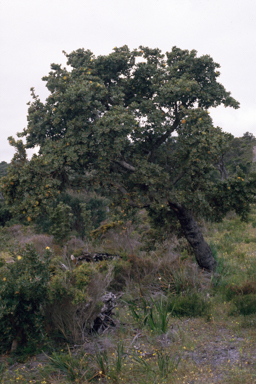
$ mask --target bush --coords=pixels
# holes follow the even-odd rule
[[[99,196],[95,194],[89,194],[81,193],[77,194],[70,191],[69,193],[63,193],[59,195],[57,199],[53,202],[50,210],[55,211],[59,203],[61,203],[70,208],[72,215],[72,220],[70,221],[71,229],[72,231],[76,231],[82,237],[89,234],[87,233],[95,228],[99,227],[100,223],[107,218],[107,207],[109,202],[106,198]],[[52,220],[49,214],[41,214],[36,220],[35,224],[38,232],[42,232],[46,233],[51,234],[51,228],[53,224]],[[88,220],[84,221],[85,216],[90,217],[90,226],[88,229]]]
[[[0,324],[1,344],[2,350],[7,350],[12,346],[13,351],[20,344],[34,343],[43,338],[45,334],[44,329],[44,321],[43,306],[46,300],[47,286],[49,279],[49,265],[51,252],[47,249],[43,258],[39,256],[31,245],[27,245],[21,252],[18,256],[14,257],[15,261],[12,263],[5,263],[0,270]]]
[[[68,240],[71,232],[72,221],[73,215],[71,212],[71,208],[68,205],[61,203],[58,204],[56,208],[51,210],[50,217],[50,219],[52,223],[51,229],[51,233],[59,244],[63,243],[63,242]]]
[[[256,295],[254,294],[249,294],[247,295],[241,295],[234,297],[232,301],[236,308],[236,311],[240,314],[247,316],[248,315],[255,314],[256,312]]]
[[[84,263],[74,269],[62,270],[55,268],[55,274],[52,278],[48,287],[48,297],[47,314],[52,323],[54,328],[59,330],[67,340],[78,343],[84,341],[86,336],[92,329],[94,325],[94,321],[99,314],[103,305],[102,301],[102,297],[113,278],[112,273],[113,268],[111,264],[107,265],[107,263],[102,262],[100,263]]]
[[[177,317],[181,316],[192,317],[199,317],[204,316],[209,317],[211,305],[211,303],[207,300],[200,294],[196,292],[187,294],[186,296],[178,295],[180,296],[173,296],[169,297],[169,312],[171,312],[172,316],[177,316]]]
[[[236,297],[237,296],[242,296],[252,294],[256,294],[256,282],[254,281],[247,281],[242,284],[238,285],[234,284],[230,284],[225,286],[225,295],[227,300],[230,301]]]

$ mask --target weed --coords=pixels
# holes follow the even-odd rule
[[[175,354],[171,359],[170,356],[170,355],[165,353],[161,350],[162,351],[157,351],[157,362],[159,370],[160,376],[162,378],[166,378],[176,370],[181,360],[181,357],[179,357]]]
[[[128,302],[129,308],[133,316],[136,321],[140,326],[140,327],[147,326],[153,331],[159,333],[165,333],[167,332],[170,314],[168,308],[169,308],[167,300],[163,296],[159,299],[153,299],[150,295],[148,298],[140,297],[140,306],[132,301]]]
[[[6,369],[6,365],[3,363],[1,363],[0,366],[0,380],[2,378],[4,373]]]
[[[81,379],[85,376],[89,377],[92,373],[89,367],[88,358],[86,354],[80,359],[73,356],[72,355],[68,346],[68,353],[59,353],[53,352],[51,356],[47,356],[50,361],[51,366],[58,369],[64,373],[72,381],[76,381],[80,382]]]
[[[116,367],[116,372],[119,373],[120,373],[122,369],[122,365],[124,353],[124,347],[123,343],[119,342],[118,342],[117,346],[117,350]]]
[[[104,375],[104,376],[108,373],[109,369],[109,364],[108,355],[106,351],[105,350],[101,351],[100,350],[98,346],[99,345],[95,345],[95,360],[99,369],[100,374]]]

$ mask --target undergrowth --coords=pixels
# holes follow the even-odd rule
[[[23,307],[13,309],[12,302],[2,301],[2,316],[0,320],[2,332],[2,355],[0,359],[0,371],[1,383],[95,383],[208,383],[254,383],[256,375],[255,341],[256,331],[256,227],[256,213],[254,208],[247,223],[242,223],[234,214],[218,224],[205,224],[205,237],[218,264],[216,271],[211,273],[200,270],[195,263],[191,250],[174,236],[148,250],[137,226],[129,223],[110,228],[94,241],[85,243],[80,239],[73,237],[62,247],[47,235],[34,234],[32,227],[14,226],[0,230],[0,238],[2,242],[1,260],[1,300],[8,294],[14,300],[18,294],[28,309],[35,291],[40,292],[33,284],[39,279],[45,288],[32,317],[28,311],[23,319],[25,335],[16,335],[12,328],[12,319],[18,319]],[[103,309],[102,296],[107,292],[114,293],[117,303],[115,309],[108,313],[109,322],[100,334],[93,332],[91,327],[96,315]],[[106,252],[116,255],[113,260],[78,264],[72,263],[71,254],[81,254],[80,248],[90,252]],[[40,265],[48,266],[44,254],[50,255],[49,268],[44,281],[37,272],[30,278],[30,270],[25,268],[26,257],[24,252],[29,252]],[[39,336],[36,340],[29,337],[32,333]],[[33,242],[34,248],[25,245]],[[15,339],[19,346],[15,350]]]

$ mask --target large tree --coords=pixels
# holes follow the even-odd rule
[[[111,196],[113,204],[123,204],[138,208],[146,208],[152,216],[161,223],[171,221],[175,218],[179,223],[184,235],[193,248],[199,266],[212,271],[216,264],[210,248],[204,239],[195,219],[202,217],[221,219],[227,211],[233,209],[244,218],[249,210],[249,205],[254,196],[252,179],[244,180],[242,175],[236,174],[233,178],[216,180],[212,173],[221,160],[227,148],[231,135],[223,133],[219,127],[214,127],[208,109],[220,105],[238,108],[239,104],[217,80],[219,66],[208,54],[197,58],[197,52],[174,48],[164,56],[159,49],[143,47],[130,51],[127,46],[115,49],[109,55],[95,57],[91,51],[80,49],[66,55],[68,69],[52,63],[49,75],[43,78],[50,93],[46,101],[42,103],[32,88],[32,99],[28,111],[28,126],[18,136],[26,138],[26,143],[9,138],[9,143],[17,148],[7,177],[3,179],[2,187],[7,203],[11,205],[14,213],[21,214],[30,221],[49,205],[49,201],[68,187],[80,189],[89,185]],[[28,161],[25,149],[39,147],[39,152]]]

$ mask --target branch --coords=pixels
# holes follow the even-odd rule
[[[175,186],[176,183],[184,176],[186,172],[184,171],[182,172],[177,176],[173,182],[173,186]]]
[[[149,157],[149,161],[152,163],[155,157],[155,153],[156,149],[158,149],[166,140],[170,135],[178,126],[180,121],[179,122],[179,118],[176,118],[176,119],[173,124],[162,136],[157,139],[155,144],[153,148],[152,149],[151,154]]]
[[[136,171],[135,167],[134,167],[128,163],[122,160],[114,160],[112,161],[124,168],[132,172],[135,172]]]

